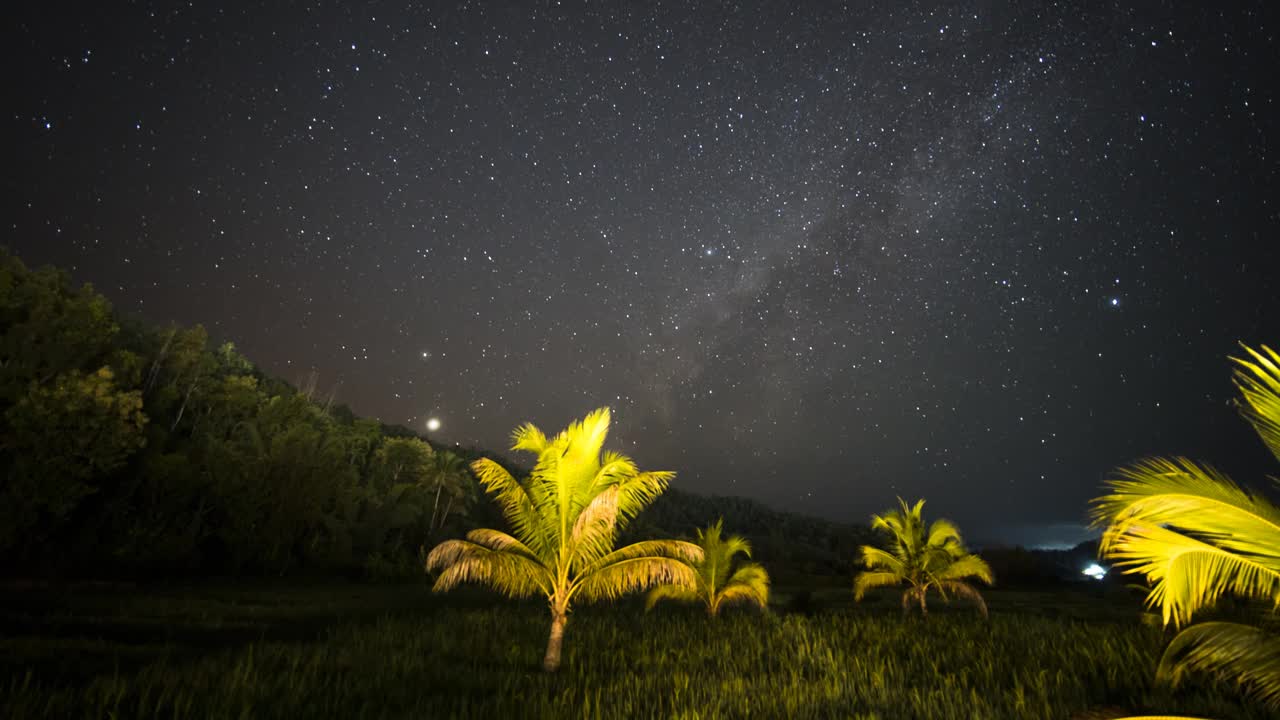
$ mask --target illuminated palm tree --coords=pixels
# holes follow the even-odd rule
[[[1152,584],[1146,601],[1151,608],[1159,605],[1165,625],[1184,626],[1199,609],[1213,605],[1222,594],[1264,599],[1280,607],[1280,509],[1260,496],[1247,491],[1213,469],[1184,458],[1152,458],[1121,469],[1109,484],[1112,493],[1094,500],[1095,524],[1106,526],[1099,552],[1129,573],[1145,575]],[[1177,684],[1188,672],[1201,671],[1229,679],[1257,694],[1268,705],[1280,708],[1280,638],[1255,626],[1230,622],[1204,622],[1182,629],[1167,647],[1158,669],[1158,678]],[[1241,411],[1273,454],[1280,461],[1280,355],[1264,345],[1260,353],[1244,345],[1249,359],[1231,358],[1236,364],[1235,383],[1242,396]]]
[[[563,636],[572,602],[614,598],[662,584],[695,587],[696,575],[690,564],[702,560],[702,550],[692,543],[673,540],[642,541],[615,550],[617,533],[668,487],[673,472],[641,472],[627,456],[601,450],[610,426],[610,411],[603,407],[550,439],[530,423],[513,431],[513,450],[529,451],[538,458],[531,474],[522,483],[491,459],[480,459],[471,465],[482,486],[492,495],[512,528],[512,535],[492,529],[471,530],[464,540],[448,540],[430,551],[426,569],[439,572],[433,590],[444,591],[468,580],[489,586],[510,597],[546,596],[553,620],[543,666],[548,672],[559,668]]]
[[[862,559],[868,570],[859,573],[854,582],[855,598],[860,601],[871,588],[908,585],[902,596],[903,611],[908,612],[913,602],[918,604],[922,614],[927,614],[926,596],[930,589],[937,591],[945,601],[952,594],[971,599],[985,618],[988,611],[979,591],[968,580],[975,577],[989,585],[995,580],[987,562],[966,550],[957,527],[948,520],[940,519],[927,526],[922,515],[923,499],[910,506],[899,497],[900,509],[873,516],[872,528],[886,531],[891,536],[891,552],[870,546],[862,546]]]
[[[705,530],[697,529],[697,544],[702,548],[703,560],[694,566],[697,571],[697,583],[695,588],[673,584],[661,585],[649,591],[645,607],[650,610],[660,600],[669,599],[681,602],[702,602],[710,616],[715,617],[723,605],[737,602],[754,605],[766,610],[770,583],[767,571],[759,564],[752,562],[741,563],[734,567],[735,556],[741,555],[751,558],[751,549],[748,541],[737,535],[722,536],[722,519]]]

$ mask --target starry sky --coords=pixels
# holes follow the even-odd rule
[[[22,4],[5,24],[10,65],[4,243],[30,264],[58,264],[106,294],[119,310],[154,323],[202,324],[270,372],[297,383],[312,373],[357,412],[421,430],[435,417],[434,443],[504,448],[509,430],[526,419],[553,430],[600,404],[615,408],[613,444],[650,469],[675,469],[684,490],[753,497],[780,508],[860,523],[902,494],[958,521],[972,539],[1032,543],[1076,541],[1088,502],[1113,466],[1154,452],[1196,455],[1261,485],[1266,453],[1233,410],[1228,360],[1239,342],[1280,345],[1280,212],[1277,207],[1277,26],[1263,3],[538,2],[368,3]]]

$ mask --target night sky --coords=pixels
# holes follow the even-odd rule
[[[24,3],[6,19],[9,77],[3,241],[29,265],[58,264],[106,294],[120,311],[153,323],[202,324],[267,370],[296,383],[312,372],[357,412],[423,431],[437,417],[433,442],[505,449],[511,428],[528,419],[551,431],[601,404],[615,408],[613,443],[647,468],[678,470],[677,488],[758,498],[776,507],[859,523],[903,494],[955,519],[973,540],[1073,541],[1099,484],[1114,465],[1155,452],[1195,455],[1262,486],[1266,452],[1235,413],[1227,359],[1239,342],[1280,345],[1276,22],[1259,3],[847,3],[544,2],[438,4],[288,3],[105,4],[79,13],[60,3]]]

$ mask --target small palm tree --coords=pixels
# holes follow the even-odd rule
[[[550,439],[530,423],[515,429],[512,449],[532,452],[538,458],[531,474],[522,483],[491,459],[480,459],[471,466],[483,487],[493,496],[512,528],[513,535],[487,528],[470,531],[464,540],[449,540],[432,549],[426,561],[428,571],[439,571],[433,590],[443,592],[467,580],[487,585],[510,597],[546,596],[553,620],[543,665],[548,672],[559,668],[564,631],[572,602],[611,599],[662,584],[694,588],[697,578],[690,564],[702,560],[702,549],[691,543],[673,540],[642,541],[615,550],[617,533],[669,486],[673,472],[642,472],[624,455],[601,450],[610,426],[609,408],[601,408]]]
[[[443,527],[455,502],[466,496],[466,488],[470,482],[466,463],[461,457],[449,450],[436,450],[430,457],[427,470],[429,480],[435,483],[435,491],[429,528],[432,534]],[[447,492],[445,509],[440,513],[440,498],[442,491]]]
[[[767,571],[759,564],[752,562],[741,563],[734,568],[735,557],[740,554],[751,558],[751,549],[748,541],[737,535],[722,536],[722,519],[705,530],[697,529],[697,544],[702,548],[703,560],[694,566],[697,571],[697,583],[695,588],[672,584],[661,585],[650,590],[646,602],[646,609],[651,609],[660,600],[669,599],[681,602],[702,602],[710,616],[716,617],[723,605],[738,602],[757,605],[762,610],[767,608],[770,581]]]
[[[1183,458],[1151,458],[1121,469],[1109,484],[1111,493],[1093,501],[1095,524],[1106,525],[1099,552],[1130,573],[1145,575],[1152,584],[1146,603],[1160,607],[1165,626],[1183,627],[1199,609],[1213,605],[1222,594],[1267,600],[1280,608],[1280,508],[1259,496],[1248,492],[1214,469]],[[1167,647],[1158,666],[1157,677],[1176,686],[1187,673],[1202,671],[1232,680],[1257,694],[1269,707],[1280,707],[1280,638],[1260,628],[1233,622],[1203,622],[1182,629]],[[1263,345],[1261,352],[1243,346],[1251,359],[1232,358],[1236,364],[1235,383],[1242,396],[1241,411],[1276,458],[1280,461],[1280,354]]]
[[[976,588],[966,580],[973,577],[991,585],[994,581],[992,570],[986,562],[966,549],[957,527],[948,520],[939,519],[926,527],[922,514],[924,499],[910,506],[899,497],[900,509],[873,516],[872,528],[887,531],[892,541],[891,552],[870,546],[862,546],[863,563],[869,570],[858,573],[854,585],[855,598],[860,601],[871,588],[907,584],[901,600],[904,613],[909,610],[913,602],[918,604],[922,614],[927,614],[926,595],[933,588],[946,600],[953,594],[971,599],[985,618],[988,614],[985,602]]]

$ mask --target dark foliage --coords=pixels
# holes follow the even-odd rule
[[[473,459],[489,455],[522,475],[506,458],[474,448],[435,449],[409,429],[360,418],[310,376],[295,386],[261,372],[229,343],[214,345],[202,327],[158,329],[117,317],[104,297],[53,269],[30,270],[12,255],[0,253],[0,552],[6,574],[96,576],[232,573],[364,573],[379,577],[420,574],[421,549],[469,528],[503,522],[492,503],[485,502],[465,466]],[[688,536],[712,518],[724,516],[727,528],[750,539],[757,557],[785,581],[815,576],[850,577],[859,545],[870,540],[866,528],[779,512],[744,498],[704,497],[671,490],[641,516],[629,534],[637,538]]]
[[[707,518],[724,517],[725,532],[743,536],[751,542],[754,560],[767,567],[775,583],[786,584],[810,580],[817,576],[826,576],[846,583],[852,576],[859,557],[859,547],[877,540],[867,526],[838,523],[822,519],[778,511],[752,500],[739,497],[701,496],[671,489],[658,498],[636,521],[631,534],[638,538],[655,537],[691,537],[695,528],[707,524]]]
[[[75,288],[65,274],[53,269],[30,270],[14,257],[0,251],[0,555],[9,574],[78,575],[333,571],[388,575],[420,573],[420,548],[456,530],[479,495],[461,454],[435,449],[407,429],[360,418],[318,388],[314,376],[298,388],[263,373],[228,344],[213,345],[202,327],[156,329],[120,320],[90,286]]]

